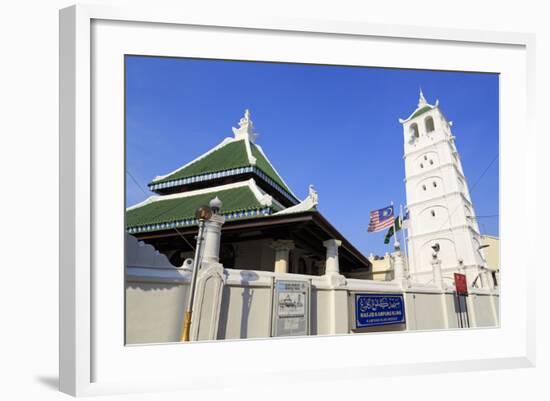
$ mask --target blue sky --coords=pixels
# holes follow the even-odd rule
[[[286,182],[300,198],[305,198],[309,184],[314,184],[319,193],[319,209],[326,218],[363,253],[384,254],[391,246],[383,244],[384,233],[367,233],[369,211],[389,205],[391,200],[397,205],[406,203],[404,181],[403,132],[397,118],[407,118],[416,107],[420,86],[431,105],[439,98],[441,111],[454,123],[453,130],[482,233],[498,235],[498,159],[490,166],[491,161],[498,155],[498,75],[492,74],[334,66],[184,59],[130,56],[126,60],[126,131],[127,169],[139,186],[127,175],[127,207],[146,198],[147,184],[157,175],[166,174],[200,155],[232,134],[231,127],[236,126],[245,109],[249,108],[259,137],[257,141]]]

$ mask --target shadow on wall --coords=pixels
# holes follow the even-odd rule
[[[241,281],[240,283],[242,291],[241,295],[242,299],[241,306],[241,314],[239,338],[243,339],[248,338],[248,332],[249,318],[253,297],[254,291],[250,285],[250,282],[259,280],[259,275],[252,271],[241,271],[240,274]],[[231,301],[231,288],[225,285],[223,288],[220,312],[220,317],[217,336],[217,339],[225,339],[229,313],[229,309]]]
[[[250,281],[255,281],[259,279],[258,273],[247,271],[241,271],[240,275],[241,277],[241,283],[244,285],[242,295],[241,325],[240,328],[240,338],[248,338],[248,323],[250,311],[253,295],[253,291],[250,286]]]

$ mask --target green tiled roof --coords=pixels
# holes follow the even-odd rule
[[[161,200],[151,202],[142,206],[127,210],[126,215],[126,228],[149,226],[154,225],[176,223],[186,220],[193,220],[195,217],[195,210],[201,205],[208,204],[210,200],[217,196],[224,204],[219,214],[225,215],[230,214],[235,212],[265,210],[267,207],[261,204],[248,186],[240,187],[210,192],[191,196]],[[277,206],[273,205],[269,208],[270,212],[279,211]]]
[[[190,177],[213,172],[248,166],[249,164],[244,141],[235,141],[227,144],[211,153],[205,157],[174,173],[156,181],[153,183],[160,183]]]
[[[237,140],[229,143],[191,164],[190,165],[162,178],[153,181],[150,185],[154,184],[165,183],[171,181],[234,169],[238,168],[251,166],[247,154],[244,140]],[[259,150],[255,144],[250,143],[252,155],[256,158],[256,167],[259,169],[288,193],[292,193],[272,167],[269,162]]]
[[[424,107],[415,112],[410,118],[411,119],[415,118],[424,113],[431,110],[432,108],[429,106],[424,106]]]

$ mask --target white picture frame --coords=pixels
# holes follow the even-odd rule
[[[215,381],[217,386],[236,387],[246,385],[237,378],[243,374],[259,383],[277,380],[300,380],[309,381],[370,376],[429,373],[534,366],[534,307],[535,293],[533,252],[519,253],[534,247],[514,228],[527,225],[526,231],[534,232],[536,211],[528,205],[528,198],[535,198],[535,136],[531,112],[534,108],[534,35],[525,34],[369,24],[355,21],[329,21],[242,17],[226,19],[207,15],[187,15],[185,11],[148,8],[117,8],[79,5],[62,10],[60,16],[60,390],[73,395],[87,395],[142,391],[206,389]],[[364,65],[366,54],[349,55],[352,46],[367,46],[374,53],[395,46],[405,52],[418,51],[418,59],[407,58],[403,61],[382,60],[375,66],[410,68],[449,69],[499,72],[501,76],[501,217],[502,252],[501,327],[496,329],[379,334],[307,338],[127,347],[120,334],[123,330],[123,266],[120,262],[123,208],[116,193],[112,205],[102,195],[119,184],[123,171],[107,179],[106,175],[123,162],[123,132],[120,128],[123,92],[120,79],[121,54],[130,53],[180,56],[212,51],[222,58],[245,59],[296,60],[299,56],[313,62],[340,62]],[[254,47],[254,35],[259,35],[276,49],[284,42],[287,55]],[[176,369],[183,356],[195,364],[195,370],[183,376]],[[287,42],[291,37],[293,42],[312,43],[311,54],[300,54]],[[202,47],[186,49],[177,38],[192,34]],[[282,355],[291,350],[303,364],[286,367]],[[112,134],[114,145],[93,133],[108,129]],[[334,52],[328,54],[314,53],[321,42]],[[366,345],[374,335],[379,346],[366,352]],[[447,57],[429,58],[429,46]],[[215,48],[220,35],[225,35],[224,48]],[[110,98],[98,103],[98,98],[110,92]],[[102,248],[101,241],[108,240],[113,244]],[[105,271],[105,260],[115,267]],[[219,357],[215,366],[206,362]],[[107,107],[113,115],[102,114]],[[508,168],[513,159],[515,168]]]

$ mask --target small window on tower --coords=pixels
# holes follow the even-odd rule
[[[427,117],[425,120],[426,132],[430,132],[434,131],[434,121],[432,117]]]
[[[426,154],[424,157],[424,160],[428,160]]]
[[[422,168],[424,167],[422,162],[420,165],[421,169]]]
[[[426,189],[426,185],[423,185],[422,187],[425,192],[427,188]]]
[[[418,125],[415,123],[414,123],[410,126],[410,130],[413,137],[414,138],[416,139],[419,138],[419,132]]]
[[[433,210],[431,210],[431,213],[432,217],[435,217],[435,211]]]
[[[434,188],[437,187],[437,184],[434,180],[433,185]]]
[[[429,163],[430,161],[430,165],[433,165],[433,160],[430,159]]]

